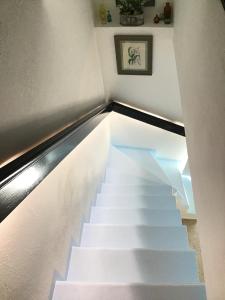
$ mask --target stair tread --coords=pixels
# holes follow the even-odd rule
[[[95,248],[73,247],[68,275],[68,280],[91,282],[96,282],[100,281],[109,282],[131,282],[150,283],[154,284],[159,283],[165,284],[178,283],[199,283],[195,256],[195,252],[191,249],[187,250],[174,251],[162,250],[130,249],[107,249]]]

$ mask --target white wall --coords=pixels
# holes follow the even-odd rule
[[[114,112],[111,112],[108,118],[110,126],[112,145],[120,145],[130,147],[146,149],[157,149],[157,153],[158,157],[181,161],[186,163],[187,159],[186,139],[184,137],[148,124],[141,122]]]
[[[99,53],[100,51],[101,62],[107,100],[108,99],[118,100],[148,111],[168,118],[174,121],[182,121],[182,111],[180,101],[180,97],[173,45],[173,28],[165,28],[137,27],[133,28],[125,27],[98,27],[96,28]],[[145,35],[152,34],[154,39],[153,56],[153,76],[140,76],[118,75],[117,72],[115,52],[114,39],[114,34],[134,34]]]
[[[224,300],[225,294],[225,236],[224,232],[225,226],[225,162],[224,158],[225,150],[225,137],[224,133],[225,125],[225,13],[220,0],[188,0],[181,0],[177,2],[175,14],[175,45],[177,64],[181,90],[181,94],[184,117],[184,121],[186,128],[191,173],[199,224],[199,228],[208,300]]]
[[[96,44],[91,5],[92,0],[40,0],[36,1],[26,0],[0,0],[0,68],[1,72],[0,79],[0,136],[1,140],[0,153],[0,163],[16,153],[24,150],[75,119],[78,115],[104,101],[104,91]]]
[[[100,182],[104,175],[106,161],[108,156],[109,144],[109,133],[107,120],[104,120],[71,154],[67,156],[33,192],[1,223],[0,230],[0,300],[43,300],[50,299],[51,286],[54,282],[54,278],[61,279],[58,276],[64,277],[66,273],[66,262],[68,261],[72,240],[77,244],[79,240],[81,225],[82,220],[88,219],[88,213],[91,201],[95,200],[96,191]]]

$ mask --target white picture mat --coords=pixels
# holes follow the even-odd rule
[[[148,65],[148,42],[146,41],[122,41],[120,45],[121,49],[121,58],[122,70],[132,70],[143,71],[147,71]],[[132,57],[129,54],[129,52],[135,53],[136,59],[132,61]]]

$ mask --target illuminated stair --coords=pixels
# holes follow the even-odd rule
[[[204,285],[200,284],[190,285],[174,285],[170,286],[160,285],[129,284],[125,283],[123,284],[113,283],[109,284],[101,283],[95,284],[85,283],[63,282],[58,282],[55,289],[55,293],[54,300],[96,300],[164,300],[206,300],[205,289]]]
[[[81,243],[81,247],[87,247],[113,249],[130,249],[134,248],[138,249],[165,250],[188,250],[189,246],[187,237],[186,226],[168,227],[157,227],[138,225],[107,225],[89,224],[85,224],[83,230],[82,238]]]
[[[182,225],[180,213],[176,208],[176,202],[173,195],[175,183],[171,185],[165,182],[166,174],[159,178],[163,171],[158,169],[152,174],[144,170],[143,166],[133,162],[123,154],[116,152],[109,162],[104,183],[91,210],[90,223],[84,223],[81,239],[80,247],[73,247],[72,249],[66,281],[56,282],[53,300],[194,300],[206,300],[205,287],[199,281],[195,253],[189,246],[186,227]]]

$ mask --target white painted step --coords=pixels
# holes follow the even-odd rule
[[[91,211],[90,223],[99,224],[104,224],[127,225],[137,225],[160,226],[177,226],[181,225],[181,219],[180,214],[178,210],[161,210],[139,209],[125,209],[111,208],[93,207]]]
[[[149,180],[145,177],[143,177],[140,175],[126,173],[120,172],[114,169],[107,168],[106,170],[105,177],[105,181],[106,183],[123,184],[157,184],[157,183],[153,181]],[[159,184],[161,184],[160,180],[158,183]]]
[[[152,285],[130,284],[97,284],[77,283],[71,282],[57,282],[54,293],[53,300],[206,300],[206,296],[205,289],[204,285],[200,284],[192,285],[171,285],[167,286],[159,285]]]
[[[93,282],[118,283],[135,283],[160,284],[164,285],[177,284],[194,284],[199,283],[197,272],[196,260],[194,251],[157,251],[138,249],[127,250],[103,249],[73,247],[71,257],[67,280],[72,281],[95,283]]]
[[[101,193],[119,194],[119,195],[124,194],[132,194],[134,193],[142,195],[172,195],[172,187],[165,185],[138,185],[126,184],[128,185],[111,184],[103,183],[101,189]]]
[[[82,235],[81,243],[81,247],[88,247],[120,249],[139,248],[155,250],[190,250],[187,235],[187,231],[185,226],[173,227],[157,227],[143,226],[109,225],[84,224]]]
[[[143,196],[138,197],[130,196],[110,196],[98,195],[97,198],[96,202],[96,206],[112,207],[125,208],[135,209],[136,208],[157,209],[176,209],[176,202],[175,197],[171,196],[151,196],[153,197]]]

